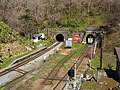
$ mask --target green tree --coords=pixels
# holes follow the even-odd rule
[[[19,19],[20,20],[22,24],[22,28],[20,29],[24,30],[22,32],[26,35],[24,36],[28,36],[28,37],[35,33],[37,33],[39,28],[39,24],[37,20],[32,16],[29,9],[26,9],[25,12],[26,13],[22,15]]]

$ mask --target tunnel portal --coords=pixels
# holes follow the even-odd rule
[[[64,36],[61,34],[57,34],[56,39],[58,41],[63,42],[64,40]]]

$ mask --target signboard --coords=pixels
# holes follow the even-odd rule
[[[92,45],[94,42],[95,38],[92,34],[88,34],[90,35],[87,35],[86,39],[86,43],[89,45]]]

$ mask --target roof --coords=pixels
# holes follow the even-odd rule
[[[120,47],[115,47],[114,52],[114,53],[118,58],[120,62]]]
[[[41,33],[39,34],[34,34],[33,37],[38,37],[42,35],[43,34],[45,33]]]

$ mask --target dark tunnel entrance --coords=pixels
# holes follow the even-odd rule
[[[62,34],[58,34],[56,37],[56,40],[62,42],[64,41],[64,36]]]

